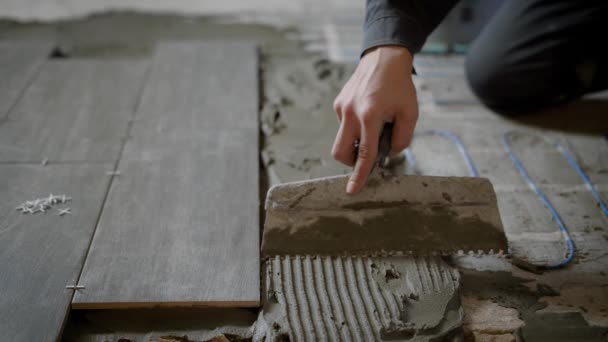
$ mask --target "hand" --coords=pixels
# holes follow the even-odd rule
[[[364,185],[374,165],[378,151],[379,138],[384,122],[394,122],[391,145],[391,155],[397,155],[410,144],[418,115],[416,92],[411,78],[412,66],[412,56],[406,48],[395,46],[381,46],[368,51],[361,60],[353,74],[334,101],[334,107],[340,124],[331,153],[335,159],[349,166],[355,165],[353,145],[358,138],[360,142],[355,168],[345,190],[352,194],[359,192]]]

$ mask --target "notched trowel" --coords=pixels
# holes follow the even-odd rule
[[[287,255],[424,255],[446,255],[461,252],[500,254],[507,250],[507,243],[499,213],[495,191],[489,179],[474,177],[451,177],[396,175],[380,167],[375,167],[365,187],[357,195],[349,195],[344,191],[349,177],[346,175],[275,185],[268,192],[265,205],[266,215],[262,245],[262,256]],[[390,150],[391,124],[386,124],[380,139],[378,164],[383,165]]]

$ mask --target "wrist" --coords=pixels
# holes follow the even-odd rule
[[[369,55],[377,55],[379,58],[379,60],[385,60],[398,61],[404,63],[405,66],[411,69],[413,64],[413,57],[409,50],[403,46],[395,45],[385,45],[381,46],[378,46],[368,49],[363,53],[362,58],[364,58]]]

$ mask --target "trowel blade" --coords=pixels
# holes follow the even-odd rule
[[[487,178],[384,175],[380,172],[371,175],[365,188],[357,195],[350,195],[345,192],[348,176],[339,176],[277,185],[269,189],[265,205],[266,213],[262,245],[262,256],[285,255],[426,255],[446,255],[458,253],[485,253],[502,255],[507,249],[507,242],[500,216],[495,191]]]

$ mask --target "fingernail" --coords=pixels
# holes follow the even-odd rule
[[[355,182],[351,180],[349,180],[347,184],[346,191],[349,194],[353,194],[355,190]]]

